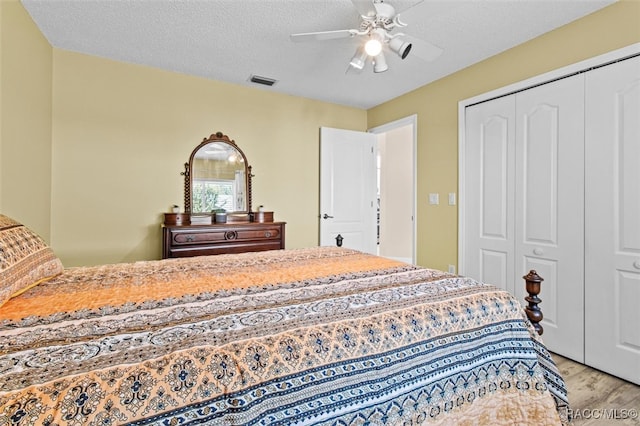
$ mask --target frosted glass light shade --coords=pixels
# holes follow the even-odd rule
[[[376,38],[372,38],[366,42],[365,46],[365,50],[368,55],[373,56],[377,56],[382,50],[382,45],[381,41]]]

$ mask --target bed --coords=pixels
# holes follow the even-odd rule
[[[563,379],[519,303],[509,293],[471,279],[337,247],[321,247],[140,262],[64,269],[50,248],[28,228],[0,214],[0,275],[7,290],[0,295],[0,425],[172,425],[195,424],[228,425],[406,425],[429,424],[470,425],[528,424],[545,425],[568,423],[568,403]]]

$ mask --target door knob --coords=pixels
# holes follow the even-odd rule
[[[324,219],[333,218],[333,216],[331,216],[325,213],[322,217]]]
[[[539,248],[535,248],[533,251],[534,254],[538,256],[540,256],[544,254],[544,253],[543,249]]]

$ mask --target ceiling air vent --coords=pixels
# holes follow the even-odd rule
[[[276,80],[271,78],[254,75],[251,75],[249,80],[254,83],[260,84],[268,86],[272,86],[278,81]]]

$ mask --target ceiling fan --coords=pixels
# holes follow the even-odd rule
[[[344,38],[363,37],[363,43],[357,49],[349,64],[347,72],[352,71],[359,72],[364,68],[369,58],[371,58],[374,72],[379,73],[389,69],[384,53],[386,49],[405,59],[412,51],[412,55],[428,61],[433,61],[442,53],[442,49],[426,41],[401,33],[393,33],[396,28],[408,26],[399,19],[399,13],[408,9],[420,3],[425,0],[395,0],[396,7],[382,0],[351,0],[361,17],[361,21],[358,29],[350,29],[291,34],[290,39],[295,42],[321,41]]]

